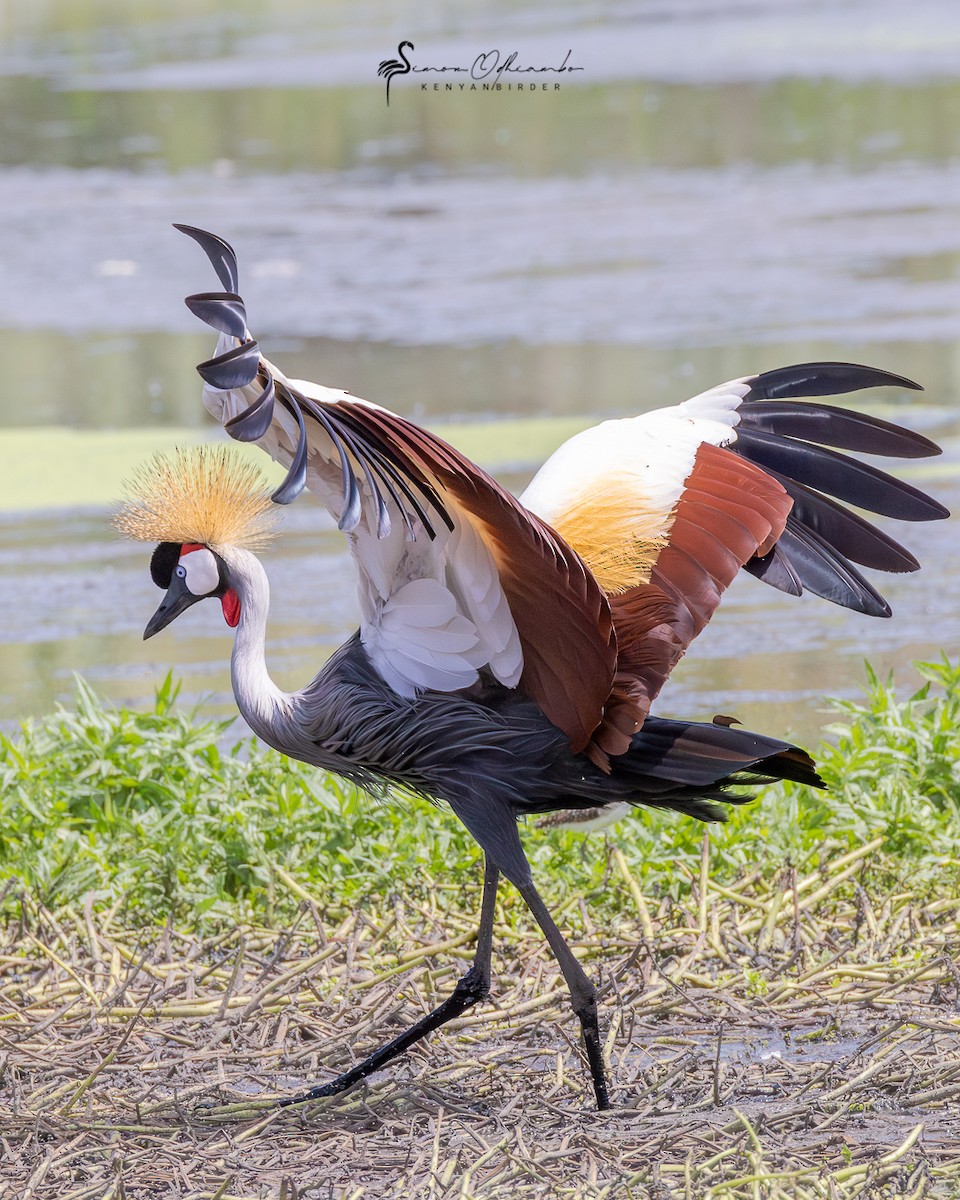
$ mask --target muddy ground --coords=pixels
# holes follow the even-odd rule
[[[130,930],[115,914],[49,913],[28,902],[6,932],[0,960],[0,1122],[5,1196],[36,1200],[142,1197],[218,1198],[540,1197],[600,1198],[912,1197],[960,1195],[960,899],[923,900],[905,880],[901,891],[871,896],[856,880],[870,846],[805,879],[783,871],[772,886],[754,874],[729,889],[692,881],[685,901],[648,897],[628,878],[636,909],[603,924],[574,898],[560,915],[579,956],[603,987],[602,1013],[614,1086],[614,1110],[594,1112],[575,1027],[555,965],[536,934],[510,908],[497,936],[492,1000],[351,1093],[297,1108],[276,1109],[271,1101],[327,1079],[439,1001],[470,958],[473,897],[451,890],[422,911],[396,899],[375,912],[331,915],[306,897],[296,922],[283,930],[240,928],[205,939],[170,930]],[[627,872],[614,849],[610,867]]]

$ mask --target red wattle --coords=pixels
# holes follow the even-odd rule
[[[232,589],[228,589],[224,594],[222,598],[222,608],[225,621],[231,628],[235,628],[239,624],[241,609],[240,600],[236,592]]]

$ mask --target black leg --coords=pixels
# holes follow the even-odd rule
[[[580,1022],[583,1040],[594,1088],[598,1111],[611,1108],[599,1029],[596,988],[584,971],[555,923],[531,880],[518,886],[520,893],[539,924],[558,962],[570,992],[572,1006]]]
[[[338,1094],[380,1069],[422,1038],[485,998],[490,991],[493,924],[499,871],[489,856],[485,855],[484,883],[476,950],[472,966],[458,982],[452,994],[440,1005],[398,1036],[376,1050],[357,1065],[325,1084],[319,1085],[300,1095],[279,1101],[278,1106],[287,1106]]]
[[[558,962],[570,992],[572,1006],[580,1022],[584,1045],[593,1083],[598,1109],[605,1110],[611,1107],[599,1029],[596,989],[573,954],[537,891],[520,841],[515,814],[509,805],[498,801],[494,797],[465,795],[450,801],[454,810],[484,849],[488,861],[493,857],[504,876],[515,885],[539,924]]]

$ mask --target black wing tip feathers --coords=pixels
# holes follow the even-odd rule
[[[239,293],[237,259],[232,246],[218,235],[187,224],[174,223],[174,227],[200,244],[217,274],[225,291],[192,294],[185,299],[187,308],[212,328],[236,339],[239,344],[197,366],[201,378],[212,388],[223,391],[240,390],[260,380],[263,388],[246,407],[223,425],[230,437],[241,442],[258,442],[270,429],[277,399],[298,422],[298,442],[286,477],[271,497],[276,504],[290,504],[304,491],[309,447],[304,414],[317,421],[329,435],[339,455],[343,478],[343,505],[339,528],[347,533],[357,529],[362,519],[362,494],[352,458],[359,463],[376,507],[377,538],[389,537],[392,519],[383,492],[397,505],[410,538],[415,541],[416,531],[408,507],[416,514],[431,540],[437,536],[425,509],[412,490],[417,487],[450,529],[454,524],[439,498],[426,482],[404,479],[402,469],[391,462],[388,454],[364,440],[363,430],[354,429],[349,421],[326,405],[317,404],[286,384],[278,386],[267,364],[260,357],[259,344],[247,333],[245,305]]]
[[[285,408],[295,416],[298,424],[298,444],[286,476],[283,481],[271,496],[273,502],[282,505],[288,505],[298,498],[306,486],[306,472],[308,444],[303,414],[300,407],[284,390],[279,397]]]
[[[246,312],[242,298],[235,293],[225,292],[194,293],[186,297],[184,303],[192,313],[205,323],[217,331],[242,340],[246,338]]]
[[[772,399],[768,400],[745,400],[738,408],[742,427],[844,449],[888,457],[919,458],[936,456],[943,452],[937,444],[921,434],[880,418],[837,406],[800,400]]]
[[[760,373],[749,378],[750,391],[745,398],[770,399],[838,395],[853,391],[880,386],[894,386],[922,392],[922,385],[906,377],[874,367],[852,363],[825,361],[787,366]]]
[[[215,389],[227,391],[244,387],[253,382],[257,377],[260,367],[259,345],[255,340],[251,339],[213,358],[200,363],[196,368],[202,379]]]
[[[787,480],[794,481],[876,513],[900,520],[919,521],[941,519],[949,513],[942,504],[913,486],[854,458],[800,439],[771,432],[750,423],[738,429],[735,447],[743,456]]]
[[[922,491],[851,456],[823,447],[838,447],[858,453],[911,458],[929,457],[942,452],[935,442],[902,426],[850,409],[803,399],[843,394],[865,388],[889,386],[922,392],[922,386],[905,376],[855,363],[813,362],[779,368],[753,376],[739,408],[740,421],[731,450],[756,463],[782,483],[796,503],[773,554],[747,564],[746,570],[773,586],[795,594],[805,589],[836,603],[871,616],[890,617],[891,607],[857,570],[852,562],[887,571],[912,571],[919,566],[912,554],[835,500],[898,519],[916,521],[938,520],[950,515],[945,506]]]
[[[241,442],[257,442],[264,436],[272,423],[276,393],[273,377],[267,372],[266,383],[262,392],[248,407],[225,423],[224,427],[230,437]]]
[[[824,599],[869,616],[890,617],[892,611],[887,601],[837,548],[811,528],[788,516],[787,526],[778,544],[787,555],[804,588]]]
[[[238,267],[236,254],[231,244],[218,235],[191,225],[182,223],[173,223],[173,227],[198,243],[204,251],[215,270],[226,292],[236,293],[238,289]]]
[[[191,225],[175,222],[172,227],[193,239],[204,250],[224,289],[223,293],[197,293],[187,297],[185,303],[191,312],[220,333],[236,338],[239,344],[219,355],[198,365],[197,370],[204,382],[217,390],[230,391],[247,387],[262,375],[265,379],[260,393],[242,411],[225,423],[224,428],[230,437],[241,442],[255,442],[264,436],[271,426],[277,397],[274,377],[262,362],[257,341],[247,336],[245,306],[238,292],[238,267],[236,254],[232,246],[218,235]],[[300,436],[293,460],[284,480],[270,498],[277,504],[290,504],[304,490],[306,478],[307,442],[303,417],[298,405],[285,400],[285,405],[298,419]]]

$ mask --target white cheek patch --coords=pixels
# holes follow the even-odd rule
[[[190,593],[196,596],[206,596],[218,589],[220,585],[220,576],[217,562],[212,552],[205,548],[200,548],[180,557],[179,566],[184,572],[184,581]]]

